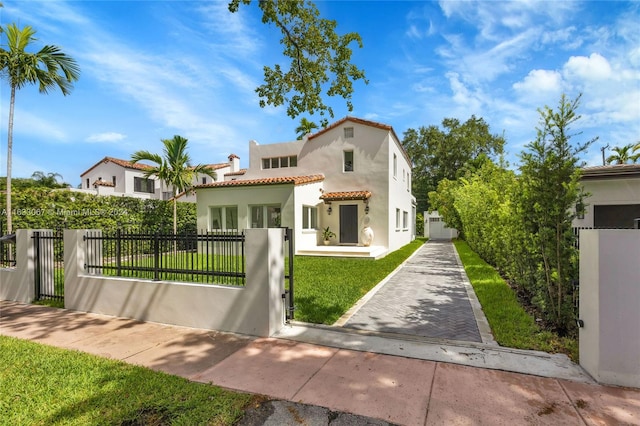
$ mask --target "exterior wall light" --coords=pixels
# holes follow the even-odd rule
[[[330,204],[327,209],[327,214],[330,215],[331,215],[332,211],[332,208]]]

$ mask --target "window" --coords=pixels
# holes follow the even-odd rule
[[[262,169],[282,168],[293,167],[297,167],[297,156],[289,156],[266,158],[262,158]]]
[[[400,229],[400,209],[396,209],[396,229]]]
[[[354,137],[354,128],[352,127],[345,127],[344,130],[344,137],[345,139]]]
[[[393,157],[393,177],[396,178],[397,176],[397,156],[394,152]]]
[[[354,159],[354,155],[353,151],[345,151],[343,152],[344,162],[344,169],[343,167],[344,172],[351,172],[354,170],[353,163]]]
[[[112,182],[115,187],[116,185],[116,176],[112,176]]]
[[[202,177],[202,184],[206,184],[207,182],[207,181],[206,177]]]
[[[317,208],[309,206],[303,206],[303,229],[317,229]]]
[[[154,193],[155,189],[154,185],[155,181],[152,179],[143,178],[139,177],[134,177],[134,191],[137,192],[150,193]]]
[[[238,211],[237,206],[228,206],[224,207],[211,207],[211,230],[234,230],[238,229]]]
[[[407,191],[410,192],[411,184],[411,176],[408,172],[407,174]]]
[[[407,211],[403,211],[403,229],[408,229],[408,213]]]
[[[90,181],[88,177],[86,180],[86,188],[90,188]]]
[[[250,228],[273,228],[281,226],[281,210],[280,206],[251,206],[250,209],[251,214],[250,221]]]

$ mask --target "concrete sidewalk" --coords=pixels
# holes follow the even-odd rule
[[[364,343],[358,348],[340,348],[350,342],[367,340],[344,332],[342,339],[334,337],[331,344],[314,344],[291,339],[311,338],[312,334],[323,335],[322,330],[294,326],[285,331],[286,338],[259,339],[204,330],[178,327],[11,302],[0,302],[0,334],[117,359],[188,378],[195,381],[210,383],[231,389],[265,395],[283,402],[271,410],[287,411],[287,401],[293,401],[298,417],[288,420],[268,418],[262,424],[299,424],[300,416],[309,424],[381,424],[424,425],[473,424],[547,424],[551,425],[612,424],[640,424],[640,390],[602,386],[591,383],[587,376],[579,376],[574,380],[541,377],[434,360],[369,352]],[[412,345],[411,354],[434,344],[416,341],[396,345],[395,350],[402,351]],[[366,416],[326,415],[321,406],[333,411]]]

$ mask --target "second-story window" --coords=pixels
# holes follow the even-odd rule
[[[154,193],[155,189],[154,180],[145,178],[138,177],[134,177],[134,191],[137,192],[150,193]]]
[[[394,152],[393,157],[393,177],[396,178],[397,176],[397,156]]]
[[[262,169],[284,168],[291,167],[297,167],[297,156],[287,156],[266,158],[262,158]]]
[[[346,172],[353,172],[354,170],[354,155],[353,151],[344,151],[343,154],[343,171]]]

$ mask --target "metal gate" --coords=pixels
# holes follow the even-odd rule
[[[54,300],[64,300],[64,246],[62,230],[54,231],[47,230],[43,231],[34,231],[32,236],[34,245],[34,260],[35,300],[53,299]]]
[[[285,304],[285,317],[286,321],[290,321],[294,319],[294,312],[295,308],[294,301],[294,252],[293,231],[291,228],[287,228],[285,232],[285,291],[283,295],[283,299]]]

